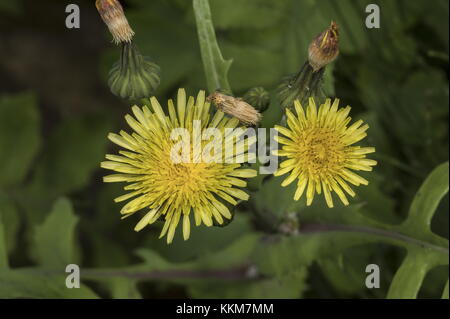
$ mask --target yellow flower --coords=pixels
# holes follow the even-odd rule
[[[299,200],[306,189],[307,206],[312,204],[315,193],[319,194],[323,191],[328,206],[333,208],[333,201],[331,193],[334,191],[345,205],[349,204],[345,192],[353,197],[355,193],[348,183],[356,186],[369,184],[367,180],[351,171],[371,171],[373,166],[377,164],[376,160],[367,159],[365,155],[376,151],[374,147],[351,146],[365,137],[368,125],[359,120],[349,126],[351,119],[348,115],[351,108],[348,106],[342,109],[338,109],[339,100],[335,99],[332,105],[330,99],[320,106],[318,112],[314,99],[310,98],[306,113],[298,100],[294,104],[297,116],[287,109],[286,113],[288,128],[276,125],[275,129],[286,137],[277,136],[277,141],[283,145],[282,149],[274,152],[276,155],[288,157],[273,175],[278,176],[291,172],[289,176],[282,182],[281,186],[286,186],[297,180],[297,188],[294,196],[294,200]]]
[[[125,119],[134,131],[131,135],[123,131],[118,134],[109,133],[108,139],[127,150],[119,150],[119,155],[106,155],[107,161],[101,162],[101,167],[120,173],[103,177],[105,182],[128,182],[124,189],[130,192],[115,199],[117,203],[133,198],[121,209],[122,219],[144,209],[147,211],[137,224],[134,230],[138,231],[160,219],[166,220],[159,238],[167,235],[167,243],[171,243],[178,223],[182,219],[183,236],[186,241],[190,235],[191,212],[198,227],[202,223],[208,226],[213,226],[213,218],[218,224],[223,224],[223,218],[230,219],[232,216],[228,207],[224,204],[237,205],[237,200],[247,200],[250,196],[239,188],[246,187],[246,182],[242,179],[256,176],[256,170],[241,168],[242,160],[251,160],[247,148],[257,140],[251,137],[236,142],[237,138],[229,138],[226,128],[232,129],[237,128],[239,120],[225,116],[223,112],[218,111],[210,118],[210,103],[205,101],[205,91],[200,91],[196,100],[192,97],[187,98],[184,89],[179,89],[175,107],[173,100],[168,101],[168,117],[155,97],[150,98],[152,112],[146,105],[142,109],[136,106],[132,107],[134,117],[126,115]],[[210,128],[215,128],[222,133],[219,141],[212,142],[208,139],[193,143],[181,141],[183,147],[188,145],[189,155],[188,161],[174,161],[173,152],[175,145],[180,142],[172,136],[175,129],[188,132],[190,136],[194,135],[198,124],[203,132]],[[208,143],[221,147],[222,152],[214,153],[216,161],[207,161],[199,160],[197,151],[201,146],[205,148]],[[234,153],[236,157],[242,159],[232,163],[225,161],[224,148],[231,145],[237,149],[239,145],[244,145],[240,154]],[[234,135],[238,137],[244,135],[241,133]]]

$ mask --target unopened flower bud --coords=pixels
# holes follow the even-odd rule
[[[260,112],[264,112],[269,107],[270,101],[270,96],[268,92],[262,87],[256,87],[251,89],[244,95],[243,100],[253,106]]]
[[[107,26],[109,30],[113,37],[113,41],[117,44],[124,42],[131,42],[134,35],[134,31],[132,30],[124,13],[122,6],[118,0],[96,0],[96,6],[99,13],[102,19]]]
[[[283,109],[288,108],[294,108],[294,100],[299,100],[302,105],[306,103],[310,97],[313,97],[319,101],[324,101],[325,95],[322,86],[323,77],[325,68],[323,68],[315,72],[313,68],[307,60],[298,73],[288,76],[283,79],[278,87],[277,92],[280,105]]]
[[[109,78],[108,83],[112,93],[122,98],[130,100],[135,100],[152,96],[160,84],[160,70],[159,66],[152,62],[146,57],[140,54],[135,44],[131,43],[122,43],[122,53],[119,61],[114,64],[109,74]]]
[[[230,96],[217,92],[215,92],[208,97],[208,101],[211,101],[219,110],[236,118],[243,123],[249,125],[255,125],[259,122],[261,118],[261,114],[251,105],[244,101],[243,99]]]
[[[309,62],[315,72],[331,62],[336,59],[339,53],[339,37],[338,26],[333,20],[329,27],[315,38],[309,46],[308,55]]]
[[[299,72],[283,79],[278,88],[278,95],[280,102],[281,108],[293,108],[294,100],[299,100],[301,104],[305,104],[311,96],[319,101],[324,101],[325,95],[322,84],[325,68],[325,66],[335,60],[339,53],[339,40],[338,25],[332,21],[329,27],[323,32],[318,35],[310,44],[308,54],[308,61],[305,62]]]

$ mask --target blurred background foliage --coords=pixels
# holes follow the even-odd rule
[[[106,138],[107,133],[126,127],[123,117],[129,110],[130,104],[112,96],[106,84],[108,70],[119,55],[119,49],[113,45],[92,1],[0,0],[0,297],[73,298],[171,298],[175,297],[296,298],[436,298],[448,295],[448,195],[448,164],[440,165],[423,185],[425,180],[435,167],[448,160],[448,74],[449,24],[448,1],[353,0],[209,0],[218,41],[224,58],[234,60],[228,77],[234,93],[241,96],[251,87],[262,86],[273,92],[282,77],[297,71],[306,59],[309,42],[333,20],[340,24],[341,54],[337,61],[327,68],[325,86],[328,96],[339,97],[342,105],[351,105],[353,118],[361,118],[370,123],[367,144],[378,148],[374,156],[380,164],[368,176],[370,186],[360,188],[351,206],[327,209],[319,199],[307,209],[303,201],[293,202],[293,188],[281,188],[279,178],[260,178],[252,184],[251,200],[237,208],[234,220],[227,227],[195,228],[186,243],[178,236],[170,247],[156,237],[162,225],[155,225],[137,234],[132,230],[136,221],[131,218],[120,221],[119,206],[112,199],[122,193],[121,186],[102,184],[99,164],[105,153],[115,149]],[[122,2],[142,53],[151,57],[162,68],[161,85],[156,94],[161,101],[174,96],[177,89],[184,86],[191,95],[206,87],[191,0],[128,0]],[[65,7],[71,1],[81,6],[81,30],[69,30],[64,27]],[[69,262],[81,265],[83,285],[80,289],[66,289],[64,269]],[[379,4],[381,11],[381,29],[365,29],[366,7],[369,3]],[[367,290],[365,266],[376,263],[381,268],[381,288]],[[264,113],[263,127],[270,127],[281,119],[282,111],[275,103]]]

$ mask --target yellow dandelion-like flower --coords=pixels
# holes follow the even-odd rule
[[[333,201],[331,193],[334,191],[345,205],[349,204],[345,192],[353,197],[355,194],[349,183],[356,186],[369,184],[367,180],[352,171],[352,170],[371,171],[373,166],[377,164],[376,160],[367,159],[365,155],[376,151],[374,147],[351,146],[365,137],[368,126],[360,120],[348,126],[351,120],[349,116],[350,106],[338,109],[339,100],[335,99],[333,103],[329,99],[317,109],[314,99],[310,98],[305,112],[298,99],[294,104],[297,116],[287,108],[286,113],[288,127],[275,126],[275,129],[286,137],[277,136],[277,141],[283,145],[282,149],[274,152],[275,155],[288,157],[280,164],[280,168],[273,175],[278,176],[291,172],[289,176],[282,182],[281,186],[286,186],[297,180],[297,188],[294,196],[294,200],[299,200],[305,191],[308,207],[312,203],[315,193],[319,194],[323,191],[328,207],[333,207]]]
[[[101,162],[101,167],[118,172],[104,177],[104,182],[126,182],[131,183],[123,188],[130,192],[115,199],[116,203],[134,198],[122,207],[121,212],[124,218],[142,210],[147,211],[134,228],[136,232],[160,219],[166,220],[159,238],[167,235],[167,244],[172,242],[178,223],[182,219],[183,236],[186,241],[190,237],[191,212],[197,226],[201,225],[212,226],[214,220],[221,225],[225,219],[230,219],[232,215],[227,205],[237,205],[237,200],[247,200],[250,196],[240,188],[245,187],[247,183],[242,179],[256,176],[256,170],[242,168],[242,162],[251,160],[253,155],[248,152],[248,147],[256,141],[255,137],[240,138],[244,133],[235,134],[231,139],[227,132],[238,127],[239,121],[234,118],[227,118],[221,110],[210,116],[210,103],[205,100],[205,91],[200,91],[196,100],[192,97],[187,98],[184,89],[179,89],[176,104],[172,100],[168,101],[168,117],[155,97],[150,98],[151,108],[132,106],[134,116],[126,115],[125,119],[134,132],[130,134],[123,131],[118,134],[110,133],[108,137],[111,141],[127,150],[119,150],[119,155],[106,155],[107,161]],[[189,133],[188,136],[199,135],[191,144],[191,139],[181,141],[181,150],[186,145],[190,151],[188,161],[174,161],[174,149],[179,140],[173,138],[174,129]],[[213,147],[208,147],[212,160],[205,162],[200,156],[198,150],[206,149],[209,142]],[[196,130],[200,128],[202,133],[210,129],[221,134],[203,139]],[[236,149],[234,162],[227,161],[230,155],[222,150],[230,145]]]

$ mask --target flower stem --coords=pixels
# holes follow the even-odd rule
[[[169,279],[207,279],[232,280],[255,279],[248,270],[249,270],[249,265],[242,265],[233,268],[221,270],[189,270],[185,269],[163,270],[158,270],[146,271],[141,269],[135,270],[93,269],[87,269],[82,271],[82,277],[85,279],[95,279],[115,277],[122,277],[140,279],[154,279],[158,280]]]
[[[208,89],[210,93],[211,93],[219,89],[231,92],[231,89],[227,78],[229,69],[232,63],[232,60],[224,60],[222,54],[218,45],[213,24],[212,21],[210,8],[208,0],[194,0],[193,5],[195,16],[200,47]]]

